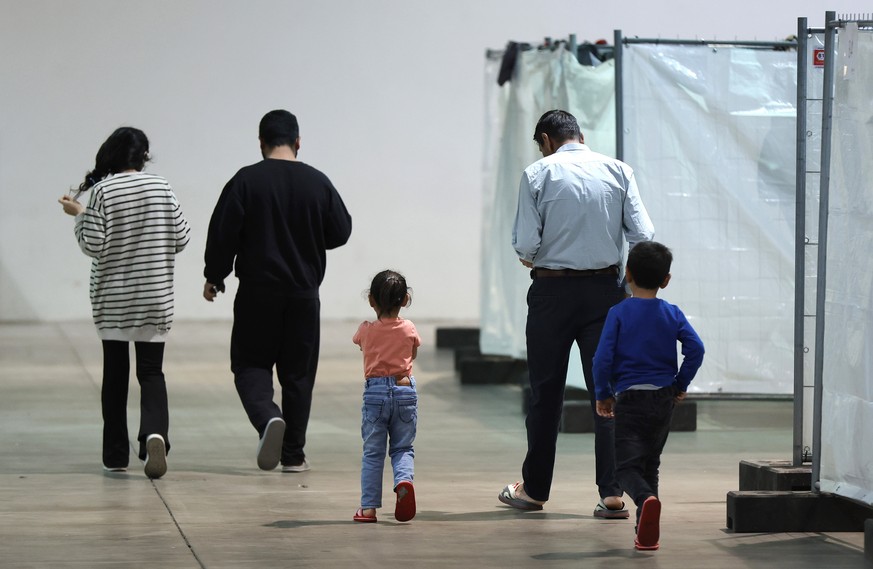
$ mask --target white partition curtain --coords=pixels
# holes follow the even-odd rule
[[[793,314],[796,56],[793,52],[757,48],[631,44],[624,47],[624,89],[625,159],[635,170],[642,196],[656,227],[656,238],[674,250],[673,280],[662,296],[683,308],[707,344],[707,360],[691,387],[694,392],[744,394],[792,394]],[[531,135],[538,116],[550,108],[566,108],[578,117],[587,142],[597,151],[614,156],[614,68],[611,61],[594,68],[579,65],[567,51],[522,51],[511,82],[501,88],[495,84],[499,62],[490,59],[486,68],[487,94],[482,283],[481,350],[486,354],[525,358],[525,295],[530,282],[510,244],[521,170],[539,157]],[[569,383],[581,383],[577,357],[572,357]]]
[[[873,104],[873,33],[850,24],[837,35],[837,56],[832,123],[827,246],[827,268],[822,388],[821,489],[873,505],[873,448],[868,439],[873,429],[873,262]]]
[[[526,292],[530,284],[529,272],[520,263],[510,243],[517,204],[519,182],[524,168],[541,157],[533,140],[533,132],[537,121],[544,112],[557,108],[566,109],[577,117],[588,144],[599,152],[614,155],[614,69],[612,60],[595,67],[581,65],[568,50],[562,49],[520,52],[511,81],[501,86],[496,85],[500,62],[495,56],[486,61],[486,107],[484,180],[480,346],[482,353],[525,359]],[[570,358],[579,371],[569,373],[571,377],[582,373],[577,358]]]
[[[785,394],[793,393],[794,245],[796,55],[793,51],[740,47],[687,45],[628,44],[623,51],[625,149],[624,160],[634,167],[641,194],[655,225],[655,239],[669,246],[674,252],[673,279],[660,296],[681,306],[708,348],[705,361],[690,391],[710,393]]]

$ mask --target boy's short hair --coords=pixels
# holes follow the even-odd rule
[[[629,253],[627,265],[637,286],[647,289],[658,289],[667,277],[670,272],[672,260],[672,254],[669,248],[660,243],[652,241],[644,241],[636,244]]]

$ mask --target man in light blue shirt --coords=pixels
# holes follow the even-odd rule
[[[620,276],[625,239],[631,245],[654,238],[654,228],[639,195],[632,169],[627,164],[590,150],[584,143],[576,118],[566,111],[554,110],[545,113],[536,125],[534,138],[544,158],[524,169],[512,242],[522,264],[531,269],[532,284],[528,292],[527,351],[531,393],[527,422],[528,451],[522,469],[523,480],[506,486],[498,496],[501,502],[520,509],[539,510],[549,498],[570,350],[575,341],[579,346],[586,385],[590,397],[595,433],[596,477],[600,498],[593,515],[603,518],[629,518],[629,513],[621,498],[622,492],[615,475],[614,434],[613,419],[596,415],[592,363],[608,309],[626,297]]]

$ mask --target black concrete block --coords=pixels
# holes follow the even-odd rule
[[[529,373],[526,371],[517,376],[521,388],[522,400],[522,413],[525,417],[528,413],[530,404],[531,392],[529,377]]]
[[[566,386],[564,393],[564,401],[582,401],[589,402],[589,395],[586,389],[574,386]]]
[[[560,426],[560,431],[570,433],[588,433],[594,431],[594,420],[589,401],[588,392],[584,389],[568,387],[565,391],[565,398]],[[686,431],[696,431],[697,402],[685,400],[675,408],[671,424],[671,432]]]
[[[522,384],[522,414],[526,416],[529,410],[530,403],[531,391],[529,384]]]
[[[559,430],[566,433],[589,433],[594,431],[594,421],[590,403],[587,399],[585,400],[564,400],[563,409]]]
[[[480,332],[479,328],[463,327],[457,328],[436,328],[436,348],[442,348],[479,347]]]
[[[790,461],[748,461],[744,460],[739,462],[739,491],[811,491],[811,465],[794,466]]]
[[[733,491],[727,493],[727,529],[739,533],[829,532],[857,532],[864,531],[865,520],[873,516],[873,509],[835,495],[809,492],[775,492]]]
[[[873,519],[867,519],[864,524],[864,550],[866,566],[869,567],[873,567]]]
[[[465,384],[502,384],[517,383],[519,374],[527,372],[527,361],[500,356],[482,356],[478,358],[468,358],[460,361],[460,383]]]
[[[686,399],[679,404],[675,406],[671,422],[671,432],[692,432],[697,430],[697,402]]]
[[[478,346],[471,347],[467,346],[465,347],[459,347],[454,349],[454,369],[457,371],[461,369],[461,363],[467,359],[472,359],[481,358],[482,355]]]
[[[588,402],[588,393],[586,390],[572,386],[566,386],[564,395],[565,404],[569,401],[583,401]],[[522,392],[522,412],[525,416],[529,409],[531,392],[528,375],[525,373],[520,376]],[[571,423],[567,427],[573,429],[580,428],[584,428],[584,418],[582,418],[583,426],[577,426],[575,422],[578,422],[578,418],[574,416],[570,418]],[[568,432],[593,432],[593,422],[588,431],[565,431]],[[559,427],[562,431],[564,427],[562,423]],[[575,414],[574,410],[569,413]]]

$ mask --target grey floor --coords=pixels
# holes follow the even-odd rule
[[[258,471],[254,459],[257,437],[239,404],[228,367],[229,323],[177,322],[166,351],[165,370],[170,390],[172,449],[167,476],[154,482],[145,478],[134,455],[129,474],[104,475],[100,462],[100,346],[90,322],[55,324],[4,324],[0,333],[0,568],[61,567],[263,568],[268,567],[467,567],[828,568],[863,567],[863,534],[737,534],[726,531],[725,493],[738,488],[738,463],[744,459],[790,459],[791,403],[769,401],[700,401],[697,432],[672,433],[663,459],[661,495],[664,505],[660,551],[641,553],[632,548],[632,522],[596,520],[591,514],[597,498],[593,482],[592,435],[561,434],[552,499],[541,513],[521,513],[501,505],[495,497],[504,484],[517,480],[526,444],[518,386],[461,386],[453,370],[452,352],[433,349],[435,324],[417,322],[425,343],[415,367],[420,393],[419,433],[416,443],[417,517],[410,523],[394,522],[389,479],[386,475],[385,506],[376,525],[351,522],[359,497],[361,360],[350,340],[355,322],[326,322],[307,451],[313,469],[300,475]],[[133,380],[129,422],[136,433],[138,393]]]

